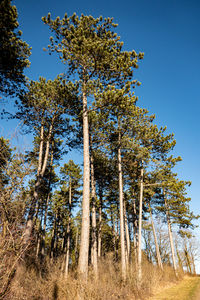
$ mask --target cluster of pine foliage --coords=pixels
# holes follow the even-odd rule
[[[37,81],[25,80],[22,71],[28,64],[27,58],[30,54],[30,47],[20,39],[21,33],[14,33],[18,25],[16,9],[9,0],[2,0],[1,5],[1,19],[4,36],[0,51],[12,56],[12,60],[1,54],[0,67],[0,91],[5,95],[14,94],[16,99],[16,113],[14,117],[22,121],[24,133],[30,133],[34,136],[32,150],[20,155],[10,146],[9,141],[1,136],[0,143],[1,152],[0,187],[0,206],[1,280],[3,284],[2,296],[6,291],[10,282],[21,265],[29,266],[35,262],[43,271],[46,261],[53,263],[60,260],[60,271],[66,278],[70,270],[75,270],[80,278],[88,279],[88,265],[95,277],[99,274],[98,264],[102,257],[111,254],[114,262],[120,262],[121,278],[125,282],[131,265],[135,265],[135,276],[139,285],[143,277],[142,260],[145,256],[153,264],[157,264],[162,271],[164,264],[172,265],[177,276],[179,266],[186,266],[190,272],[195,272],[193,253],[187,250],[187,244],[181,253],[173,242],[172,229],[186,240],[186,236],[190,237],[189,229],[194,229],[193,221],[196,217],[189,209],[190,198],[185,193],[190,182],[179,179],[173,168],[182,158],[173,156],[172,151],[176,143],[174,135],[166,133],[166,127],[158,128],[154,121],[155,115],[149,115],[147,110],[138,106],[138,100],[135,94],[135,87],[141,84],[134,77],[134,70],[138,68],[138,61],[143,58],[143,53],[123,50],[123,43],[115,31],[116,25],[111,18],[96,18],[89,16],[65,15],[63,19],[57,17],[54,21],[49,14],[41,20],[50,27],[52,34],[48,48],[49,53],[55,52],[65,65],[67,71],[52,81],[41,77]],[[171,253],[166,253],[160,243],[154,222],[155,217],[167,225]],[[63,165],[67,153],[73,157],[73,151],[82,151],[83,147],[83,168],[71,159]],[[142,232],[147,248],[142,250]],[[149,237],[152,232],[154,242]],[[15,94],[15,85],[19,87]],[[4,20],[2,16],[11,17]]]

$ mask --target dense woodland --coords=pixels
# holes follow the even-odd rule
[[[50,14],[42,18],[45,26],[49,26],[52,35],[47,50],[50,54],[54,53],[65,65],[65,74],[60,74],[52,81],[41,77],[34,81],[25,77],[24,69],[29,66],[30,47],[21,38],[22,33],[18,31],[17,10],[10,0],[3,0],[0,4],[0,81],[1,101],[6,101],[6,97],[15,102],[15,115],[2,111],[2,117],[21,121],[23,133],[33,135],[32,150],[21,153],[11,146],[11,142],[2,136],[0,140],[0,265],[1,299],[8,297],[17,273],[27,274],[27,270],[34,269],[43,279],[52,266],[57,266],[57,273],[66,280],[73,275],[78,280],[87,282],[91,274],[95,284],[101,277],[102,262],[111,261],[121,285],[133,278],[135,289],[139,290],[144,283],[148,269],[155,268],[161,275],[166,272],[166,266],[172,268],[176,278],[183,272],[195,273],[195,260],[196,250],[192,232],[196,217],[189,208],[190,199],[187,195],[187,188],[192,183],[179,178],[174,169],[181,157],[174,157],[173,152],[176,142],[173,134],[168,134],[165,126],[160,128],[156,124],[154,115],[150,115],[146,109],[141,107],[136,94],[140,83],[135,77],[139,62],[144,55],[133,50],[125,51],[112,18],[73,15],[53,20]],[[76,164],[72,158],[75,151],[83,155],[83,164]],[[37,297],[33,299],[51,299]]]

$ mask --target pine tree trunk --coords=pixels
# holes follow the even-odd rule
[[[101,242],[102,238],[101,240],[102,232],[102,189],[100,192],[100,198],[99,213],[99,222],[98,237],[98,258],[102,257],[101,256]]]
[[[56,212],[54,220],[53,228],[52,233],[51,244],[50,253],[50,257],[51,261],[52,261],[54,257],[55,247],[56,230],[57,228],[57,216],[58,216],[57,212]]]
[[[77,261],[78,255],[78,237],[79,233],[78,226],[77,227],[76,233],[75,246],[75,252],[74,250],[75,254],[75,263]]]
[[[159,247],[157,239],[156,232],[153,220],[151,208],[150,203],[149,204],[149,210],[150,214],[151,222],[153,233],[154,239],[156,250],[156,252],[157,262],[160,269],[163,270],[163,267],[161,259]]]
[[[178,261],[179,268],[180,268],[183,273],[183,263],[178,249],[177,240],[175,246],[176,246],[176,250]]]
[[[114,256],[116,262],[117,260],[117,250],[116,237],[115,222],[115,220],[113,215],[112,206],[111,208],[111,222],[112,230],[113,240],[113,244]]]
[[[126,267],[125,250],[125,245],[124,226],[124,214],[123,210],[124,206],[123,201],[123,185],[122,174],[121,155],[121,147],[120,149],[121,141],[121,135],[119,131],[119,137],[118,158],[118,164],[119,182],[119,195],[120,213],[120,232],[121,250],[121,264],[122,280],[125,281],[126,279]]]
[[[42,241],[41,254],[43,258],[45,254],[45,242],[46,228],[47,216],[49,200],[50,200],[50,196],[51,180],[51,175],[53,163],[53,157],[54,151],[53,146],[54,148],[54,142],[52,145],[51,155],[50,166],[50,172],[48,186],[48,195],[46,199],[45,207],[45,211],[43,224],[42,237]]]
[[[196,275],[196,271],[195,264],[194,256],[191,252],[191,256],[192,268],[192,274],[195,275]]]
[[[139,225],[138,242],[138,277],[139,285],[142,279],[142,251],[141,247],[142,237],[142,216],[143,198],[143,172],[144,174],[143,166],[142,166],[141,170],[140,187],[140,191],[139,208]],[[141,163],[143,164],[143,162]]]
[[[88,119],[87,102],[87,98],[85,92],[83,92],[83,150],[84,154],[83,181],[83,189],[82,212],[82,217],[81,232],[80,249],[78,267],[78,271],[81,276],[85,279],[87,279],[88,273],[88,266],[89,244],[89,239],[90,217],[90,172],[89,149],[89,134]]]
[[[40,131],[40,142],[39,153],[38,162],[37,177],[34,190],[33,198],[31,202],[31,206],[30,208],[28,217],[25,230],[23,236],[23,243],[26,247],[29,242],[31,236],[33,225],[33,219],[35,211],[35,208],[38,201],[38,196],[39,188],[41,180],[40,171],[41,173],[42,163],[43,146],[44,142],[44,127],[42,124]]]
[[[70,220],[69,219],[67,226],[67,237],[66,248],[65,263],[65,268],[64,273],[66,279],[68,277],[69,265],[70,249],[70,222],[69,224]]]
[[[94,273],[97,278],[98,274],[98,270],[97,257],[97,244],[96,225],[96,194],[95,187],[94,168],[94,159],[92,153],[91,155],[91,188],[92,206],[92,239],[91,248],[92,262]]]
[[[125,225],[126,241],[126,260],[127,268],[129,267],[130,257],[130,239],[129,230],[127,216],[126,207],[125,200],[124,203],[124,217]]]
[[[120,217],[119,206],[117,202],[117,213],[116,228],[116,239],[117,255],[117,261],[119,257],[119,244],[120,238],[119,234],[120,228],[119,230],[120,224]]]
[[[67,279],[69,266],[70,249],[70,245],[71,229],[71,213],[72,197],[71,181],[71,177],[69,180],[69,217],[67,227],[67,235],[66,252],[65,269],[65,276]]]
[[[192,274],[192,270],[191,266],[190,255],[189,255],[186,243],[185,242],[184,248],[184,252],[186,261],[187,269],[189,274]]]
[[[36,251],[36,259],[39,257],[41,244],[41,219],[40,222],[38,231],[37,236]]]
[[[39,158],[38,163],[37,178],[34,191],[33,198],[29,212],[29,214],[25,230],[23,237],[23,241],[24,245],[27,245],[30,239],[33,227],[33,220],[35,212],[35,208],[38,201],[39,194],[39,190],[42,179],[46,170],[49,153],[50,140],[51,140],[53,126],[54,118],[53,116],[52,121],[49,130],[49,132],[46,144],[46,149],[44,159],[42,163],[42,159],[43,152],[44,134],[44,129],[43,125],[41,126],[40,139]]]
[[[177,272],[177,268],[176,264],[175,255],[173,239],[172,235],[171,224],[169,214],[167,200],[164,189],[163,191],[164,201],[165,204],[166,216],[168,228],[168,233],[170,242],[172,258],[173,266],[176,277],[178,275]]]
[[[45,211],[43,224],[42,237],[42,241],[41,254],[43,258],[45,254],[45,242],[46,228],[47,218],[48,206],[50,198],[50,192],[49,190],[45,205]]]
[[[135,265],[136,270],[138,270],[138,223],[136,211],[136,206],[135,199],[133,199],[133,239],[134,249]]]

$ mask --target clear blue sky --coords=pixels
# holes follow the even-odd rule
[[[126,0],[122,1],[114,0],[91,1],[41,0],[13,0],[18,10],[20,27],[23,32],[23,39],[32,46],[31,67],[25,72],[29,78],[37,80],[39,76],[54,79],[60,73],[64,71],[64,67],[55,56],[50,56],[41,49],[48,45],[50,33],[48,26],[43,24],[40,18],[51,11],[53,17],[59,16],[63,18],[65,11],[70,15],[75,12],[79,15],[83,13],[95,16],[114,17],[114,21],[119,24],[117,31],[125,45],[126,50],[133,50],[145,52],[144,60],[140,62],[139,68],[135,73],[135,77],[143,84],[135,90],[139,98],[138,105],[145,107],[152,113],[156,113],[156,123],[160,126],[167,125],[168,132],[173,132],[177,141],[175,154],[182,156],[183,162],[179,163],[177,170],[181,179],[192,181],[192,185],[188,192],[192,199],[191,206],[194,212],[200,214],[200,198],[199,194],[200,178],[199,174],[200,166],[200,107],[199,96],[200,78],[199,74],[200,70],[200,0],[194,0]]]

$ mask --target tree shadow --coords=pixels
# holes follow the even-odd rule
[[[53,300],[57,300],[58,298],[58,286],[56,282],[54,283],[53,296]]]

